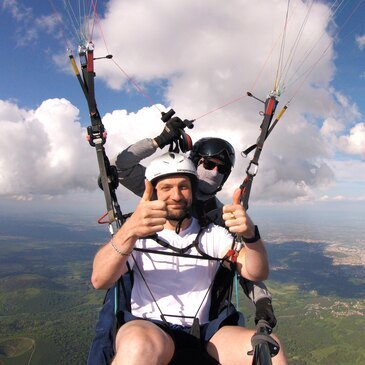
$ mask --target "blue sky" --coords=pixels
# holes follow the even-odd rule
[[[109,135],[107,151],[111,156],[140,138],[156,136],[163,127],[158,111],[172,106],[182,118],[196,118],[250,91],[263,100],[273,86],[278,59],[279,42],[284,23],[287,0],[274,0],[269,10],[265,0],[254,2],[234,0],[227,5],[217,0],[174,2],[167,3],[161,0],[98,1],[98,20],[93,35],[96,56],[106,55],[105,43],[116,61],[148,94],[159,107],[151,106],[151,101],[139,94],[111,60],[95,61],[97,102]],[[291,65],[294,71],[309,50],[308,65],[317,64],[312,74],[293,85],[288,84],[280,98],[279,108],[295,95],[286,113],[270,137],[262,154],[259,174],[255,180],[251,205],[303,209],[344,209],[362,213],[365,199],[365,128],[364,124],[365,102],[365,5],[363,1],[332,2],[290,1],[285,55],[288,55],[305,16],[309,15]],[[101,194],[94,186],[97,168],[94,152],[84,141],[85,128],[89,123],[85,99],[68,63],[64,35],[72,35],[65,10],[60,1],[4,0],[0,9],[1,49],[0,125],[8,139],[1,149],[0,164],[2,171],[0,200],[7,211],[42,212],[51,210],[77,213],[77,208],[70,209],[71,202],[77,201],[88,211],[87,202],[102,204]],[[194,140],[209,135],[217,135],[230,140],[235,145],[237,154],[255,141],[258,135],[260,104],[248,98],[242,100],[198,120],[191,134]],[[234,187],[242,181],[248,161],[238,157],[236,167],[221,197],[228,200]],[[137,201],[123,190],[118,193],[122,202],[131,210]],[[62,16],[62,24],[55,16],[55,8]],[[70,1],[77,13],[79,1]]]
[[[73,52],[77,55],[77,43],[69,21],[61,26],[56,32],[46,31],[39,26],[35,25],[37,19],[43,16],[55,16],[55,11],[53,7],[62,14],[64,21],[68,20],[67,12],[61,2],[37,1],[7,1],[3,3],[0,15],[1,19],[0,29],[3,36],[3,46],[0,50],[2,68],[1,75],[6,87],[0,89],[0,100],[15,100],[19,106],[29,109],[35,108],[43,101],[50,98],[66,98],[79,108],[82,114],[82,123],[88,125],[87,106],[83,95],[79,88],[76,80],[70,69],[68,75],[64,69],[68,61],[65,39],[59,35],[60,28],[73,42]],[[122,90],[116,91],[106,87],[102,81],[97,86],[97,98],[100,105],[100,112],[105,112],[120,108],[125,108],[130,111],[136,111],[150,103],[135,90],[126,93]],[[64,56],[64,64],[61,68],[52,58],[55,54]],[[156,102],[162,102],[158,90],[151,89],[149,93],[153,93]],[[19,9],[19,19],[12,14],[14,8]],[[79,1],[71,1],[73,8],[77,10]],[[98,11],[102,12],[103,8],[100,1]]]
[[[0,96],[2,100],[18,100],[20,107],[33,108],[46,98],[64,97],[70,100],[81,109],[85,109],[82,104],[84,100],[83,96],[75,85],[75,81],[71,74],[67,78],[51,58],[55,51],[58,55],[65,51],[65,57],[67,61],[66,44],[63,38],[57,40],[54,33],[43,33],[39,30],[27,40],[27,34],[34,25],[35,18],[43,16],[54,16],[53,4],[67,21],[66,9],[58,2],[17,1],[4,0],[1,11],[1,33],[3,37],[3,46],[0,50],[2,69],[2,79],[7,87],[0,90]],[[336,73],[332,83],[336,88],[355,101],[361,112],[364,112],[364,102],[361,95],[364,90],[365,69],[364,64],[364,53],[356,41],[356,37],[365,34],[365,22],[362,18],[365,14],[365,7],[362,1],[351,1],[341,8],[332,20],[336,22],[339,33],[336,33],[336,40],[334,45]],[[131,94],[109,89],[102,83],[97,86],[103,91],[97,95],[103,110],[108,111],[122,106],[131,111],[136,111],[150,102],[136,92]],[[15,5],[23,13],[31,11],[32,20],[26,19],[26,16],[17,20],[12,13],[12,9]],[[98,5],[99,16],[102,16],[106,1],[100,1]],[[65,23],[63,29],[69,37],[71,33],[69,23]],[[160,95],[153,94],[153,98],[158,102],[164,101]],[[77,11],[78,1],[73,1],[73,6]],[[149,89],[150,94],[157,90]],[[331,5],[337,2],[326,2]]]

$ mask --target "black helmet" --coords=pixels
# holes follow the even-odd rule
[[[231,172],[232,167],[234,166],[235,160],[235,152],[233,146],[228,142],[220,138],[212,137],[206,137],[198,140],[194,145],[192,150],[190,154],[190,158],[196,166],[202,157],[214,157],[222,161],[227,167],[227,171],[224,175],[224,178],[222,184],[226,181]]]

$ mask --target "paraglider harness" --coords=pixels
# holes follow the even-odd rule
[[[146,237],[155,241],[165,249],[164,251],[144,248],[134,248],[134,251],[151,254],[169,255],[173,256],[220,261],[216,274],[201,303],[202,305],[205,298],[209,293],[212,301],[209,310],[208,324],[201,326],[197,317],[200,307],[197,310],[195,316],[183,316],[163,313],[160,309],[160,321],[153,321],[169,332],[170,327],[168,321],[168,317],[177,317],[189,319],[192,324],[190,328],[186,328],[184,333],[182,329],[174,333],[173,339],[177,341],[175,361],[171,364],[184,364],[189,363],[203,365],[212,365],[218,363],[205,352],[204,339],[209,338],[221,327],[225,325],[244,325],[244,319],[241,313],[237,312],[231,300],[232,294],[232,284],[235,273],[235,265],[236,251],[231,248],[223,258],[214,257],[207,254],[199,247],[200,237],[206,228],[202,226],[191,244],[182,249],[172,246],[157,235]],[[119,327],[130,320],[138,319],[131,314],[131,295],[135,272],[140,271],[136,261],[133,270],[128,265],[129,271],[121,277],[115,285],[119,297],[114,298],[113,288],[108,290],[102,310],[98,316],[105,321],[98,321],[96,329],[96,336],[89,353],[88,365],[109,364],[115,353],[113,346],[115,334]],[[106,319],[111,321],[113,311],[115,311],[113,323],[105,323]],[[146,283],[146,287],[150,292],[153,301],[157,304],[153,294]],[[198,254],[191,254],[194,248]],[[224,266],[224,262],[228,263],[229,267]]]
[[[162,313],[158,306],[153,294],[146,283],[147,288],[150,292],[152,298],[160,312],[160,317],[163,322],[168,323],[165,317],[172,317],[187,318],[193,321],[189,333],[200,340],[200,324],[197,316],[201,306],[209,293],[211,296],[211,303],[209,313],[209,321],[216,320],[225,310],[225,317],[231,317],[233,313],[235,319],[231,324],[243,324],[243,317],[239,316],[231,302],[232,290],[232,283],[235,273],[237,252],[233,249],[234,241],[232,247],[223,258],[214,257],[204,252],[199,245],[200,237],[205,231],[207,227],[201,227],[192,243],[183,248],[178,248],[171,245],[156,234],[145,238],[154,240],[159,245],[166,249],[162,250],[143,248],[134,248],[134,251],[145,253],[161,255],[167,255],[177,257],[192,258],[200,260],[211,260],[220,262],[218,269],[210,285],[207,290],[201,303],[196,312],[195,316],[185,316]],[[135,269],[141,274],[143,280],[145,281],[136,261],[134,260]],[[197,255],[191,252],[195,248]],[[133,274],[133,270],[129,270],[129,274]],[[228,266],[227,268],[224,263]]]
[[[87,101],[91,124],[87,129],[87,139],[89,143],[96,151],[100,174],[99,184],[103,191],[106,203],[107,212],[97,221],[101,224],[109,224],[109,228],[112,235],[121,227],[130,214],[123,215],[118,203],[115,190],[118,186],[118,178],[115,166],[111,165],[105,151],[104,145],[106,141],[107,134],[103,124],[95,101],[94,80],[95,75],[94,68],[94,45],[90,42],[87,47],[81,45],[79,52],[82,73],[81,76],[72,53],[69,54],[70,62]],[[232,248],[223,259],[213,258],[203,252],[199,252],[198,243],[199,232],[197,238],[189,248],[195,247],[200,254],[199,258],[203,259],[227,261],[229,256],[230,270],[221,264],[211,285],[208,289],[212,297],[209,315],[209,320],[215,320],[226,308],[228,317],[233,313],[236,324],[244,324],[231,302],[232,284],[235,271],[235,260],[237,253],[232,243]],[[247,170],[247,176],[241,187],[242,194],[241,199],[243,206],[247,209],[249,196],[253,178],[257,174],[258,160],[264,142],[268,135],[271,120],[274,114],[277,101],[273,95],[265,103],[265,113],[260,136],[257,142],[256,153]],[[280,347],[270,336],[270,326],[258,322],[257,333],[252,339],[254,364],[271,364],[270,358],[278,353]],[[88,364],[108,364],[112,358],[114,352],[110,344],[114,339],[118,323],[116,320],[104,327],[96,329],[98,335],[104,336],[103,348],[101,354],[99,349],[99,359],[93,358],[92,348],[89,355]],[[115,286],[114,299],[114,311],[117,316],[121,309],[125,308],[130,310],[131,303],[130,299],[133,282],[133,271],[130,271],[122,277]],[[170,145],[170,151],[178,152],[179,150],[186,152],[192,148],[191,138],[181,129],[181,137],[175,143]],[[195,315],[191,332],[194,336],[199,337],[200,328]],[[109,289],[104,302],[103,310],[107,310],[112,304]],[[175,113],[172,109],[168,112],[162,114],[162,120],[166,123]],[[264,351],[269,362],[258,362],[256,355]],[[192,121],[184,120],[183,122],[188,128],[192,128]],[[186,256],[185,252],[178,252],[174,249],[173,255]],[[105,337],[105,331],[109,328],[115,329],[109,335]],[[249,171],[251,165],[257,166],[254,172]],[[161,319],[166,320],[161,312]],[[158,242],[166,247],[166,243]],[[112,58],[109,54],[106,58]]]

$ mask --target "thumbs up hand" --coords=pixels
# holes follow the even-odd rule
[[[240,203],[241,193],[241,189],[237,188],[233,195],[233,203],[223,206],[223,218],[227,227],[231,233],[236,234],[240,236],[244,236],[246,238],[252,238],[255,234],[255,227],[253,223]]]
[[[145,183],[145,190],[141,199],[141,201],[146,202],[151,201],[153,194],[154,189],[152,183],[148,180],[146,178]]]
[[[163,230],[166,219],[167,213],[166,204],[164,201],[156,200],[151,200],[154,192],[154,188],[150,181],[145,180],[145,190],[143,195],[135,211],[132,215],[128,221],[128,224],[133,231],[133,235],[137,238],[148,236],[156,233]]]

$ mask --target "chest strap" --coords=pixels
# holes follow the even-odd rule
[[[210,260],[221,261],[221,258],[214,257],[209,255],[202,250],[199,246],[199,241],[200,237],[204,231],[204,228],[200,228],[199,232],[193,242],[189,245],[183,248],[178,248],[171,245],[167,242],[159,237],[157,234],[150,236],[146,237],[147,239],[151,239],[155,241],[160,245],[166,248],[171,250],[172,252],[161,251],[152,249],[144,248],[134,248],[135,251],[152,253],[157,254],[184,257],[201,259]],[[200,255],[187,254],[188,251],[194,247]]]

